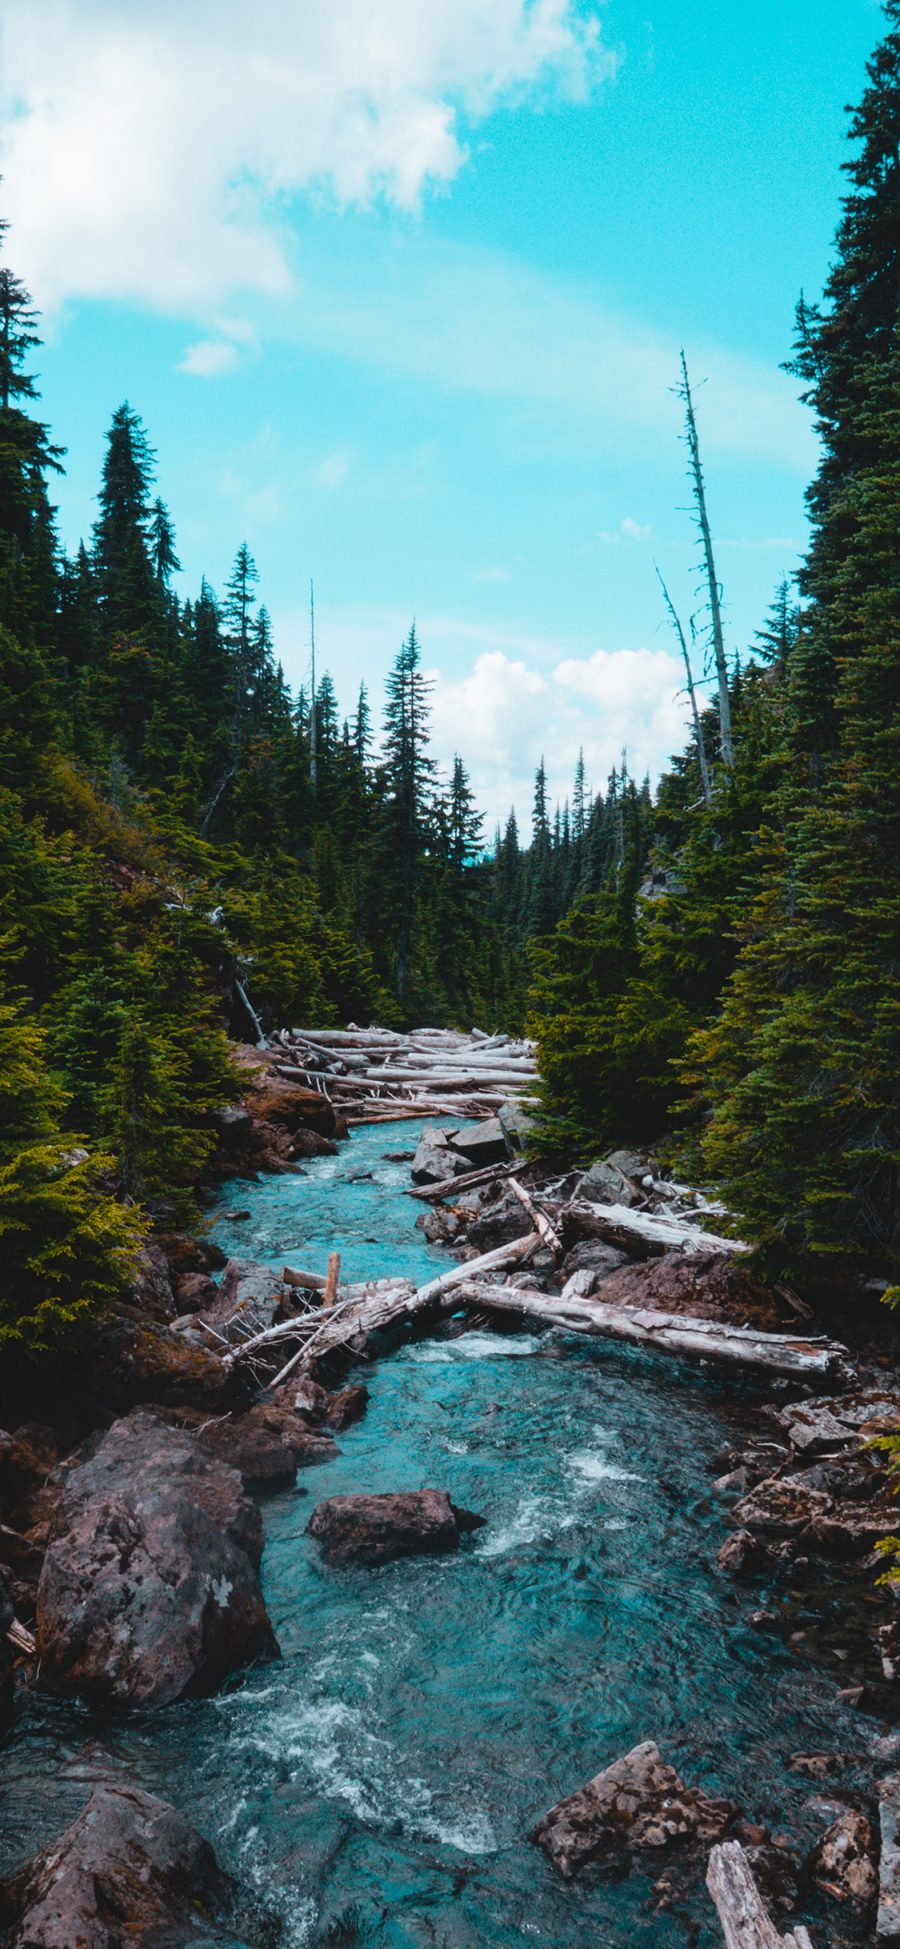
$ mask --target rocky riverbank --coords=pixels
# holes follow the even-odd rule
[[[147,1246],[132,1294],[97,1334],[81,1381],[44,1421],[20,1423],[0,1438],[0,1708],[9,1722],[15,1682],[121,1714],[208,1694],[249,1665],[279,1657],[257,1578],[263,1538],[257,1495],[291,1485],[298,1469],[337,1455],[334,1434],[365,1412],[366,1388],[345,1383],[356,1343],[273,1390],[275,1364],[234,1362],[244,1340],[290,1324],[321,1301],[265,1266],[225,1257],[209,1240],[168,1233]],[[771,1906],[788,1915],[805,1883],[827,1891],[835,1906],[835,1944],[846,1916],[874,1927],[880,1873],[881,1937],[888,1941],[900,1880],[892,1841],[898,1810],[897,1672],[900,1668],[900,1617],[892,1593],[876,1586],[875,1542],[897,1521],[891,1482],[872,1438],[899,1425],[900,1393],[889,1385],[894,1353],[889,1325],[879,1322],[880,1343],[829,1317],[846,1337],[857,1378],[824,1395],[799,1382],[755,1382],[740,1404],[741,1435],[719,1455],[711,1493],[722,1502],[720,1565],[725,1601],[743,1605],[754,1630],[778,1632],[835,1676],[835,1692],[885,1721],[866,1790],[841,1796],[841,1753],[797,1753],[797,1770],[826,1788],[815,1857],[789,1863],[768,1834],[731,1819],[720,1831],[747,1846]],[[499,1115],[467,1129],[431,1130],[410,1161],[426,1237],[449,1247],[463,1266],[523,1242],[530,1267],[490,1273],[506,1292],[502,1314],[490,1285],[466,1290],[467,1324],[515,1323],[516,1293],[541,1292],[553,1305],[575,1302],[777,1336],[814,1330],[795,1294],[760,1283],[739,1252],[696,1243],[698,1228],[717,1220],[702,1196],[671,1184],[651,1157],[619,1151],[581,1171],[552,1176],[523,1163],[524,1118],[516,1106],[499,1106]],[[302,1169],[305,1156],[331,1154],[344,1132],[318,1092],[261,1072],[254,1056],[247,1102],[224,1118],[218,1177]],[[332,1498],[309,1525],[331,1562],[377,1563],[450,1549],[475,1521],[439,1491],[432,1508],[405,1497]],[[7,1887],[0,1904],[10,1943],[63,1942],[46,1921],[59,1892],[56,1866],[43,1860]],[[97,1804],[106,1853],[95,1874],[116,1884],[116,1836],[132,1861],[136,1833],[166,1832],[173,1809],[145,1810],[126,1784],[124,1802]],[[154,1901],[168,1914],[200,1840],[178,1831]],[[76,1824],[53,1854],[78,1881],[89,1823]],[[208,1941],[229,1941],[225,1882],[209,1900]],[[609,1836],[591,1841],[587,1802],[578,1817],[587,1860],[607,1853]],[[681,1900],[684,1876],[665,1873],[659,1900]],[[85,1943],[107,1941],[87,1917]],[[626,1832],[625,1851],[644,1843]]]

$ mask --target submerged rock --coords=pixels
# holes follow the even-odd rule
[[[583,1788],[555,1806],[533,1829],[529,1838],[546,1852],[561,1877],[570,1879],[590,1863],[621,1865],[633,1851],[659,1848],[684,1839],[709,1844],[722,1838],[734,1821],[737,1811],[732,1802],[707,1796],[702,1790],[686,1788],[674,1768],[664,1762],[655,1742],[644,1742],[610,1765]]]
[[[37,1643],[41,1686],[52,1692],[75,1693],[103,1706],[134,1707],[166,1704],[185,1696],[212,1692],[233,1670],[278,1653],[256,1575],[262,1548],[261,1517],[234,1470],[205,1455],[193,1438],[142,1411],[114,1424],[92,1454],[68,1473],[41,1575],[37,1604]]]
[[[321,1543],[326,1562],[334,1565],[357,1563],[373,1566],[403,1557],[440,1554],[455,1550],[463,1533],[482,1527],[485,1519],[454,1506],[448,1492],[426,1489],[417,1492],[336,1496],[318,1504],[306,1531]]]
[[[0,1919],[8,1921],[10,1949],[123,1949],[127,1942],[142,1942],[155,1949],[238,1949],[238,1939],[229,1925],[236,1894],[235,1884],[219,1867],[211,1847],[175,1808],[134,1786],[110,1783],[94,1787],[87,1805],[71,1826],[24,1870],[0,1885]]]

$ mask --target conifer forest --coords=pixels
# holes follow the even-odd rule
[[[805,559],[740,646],[728,640],[713,453],[703,437],[711,387],[684,357],[672,374],[699,607],[689,619],[657,570],[660,633],[683,668],[690,734],[659,777],[633,775],[627,751],[598,790],[581,754],[564,803],[552,794],[550,750],[535,773],[531,816],[488,825],[462,749],[447,766],[435,755],[428,636],[411,616],[380,694],[367,671],[341,696],[326,665],[292,689],[266,601],[266,568],[236,531],[229,579],[185,590],[164,436],[133,398],[111,411],[91,528],[64,547],[54,501],[68,458],[41,402],[42,321],[4,222],[0,276],[0,1422],[0,1725],[9,1727],[13,1801],[43,1791],[28,1769],[53,1766],[67,1696],[138,1722],[97,1784],[91,1855],[68,1787],[0,1862],[0,1945],[163,1943],[210,1944],[513,1944],[527,1925],[561,1949],[591,1940],[806,1949],[900,1940],[898,1567],[900,1138],[900,0],[885,0],[879,40],[849,118],[831,269],[820,297],[798,297],[789,364],[818,439]],[[255,1496],[325,1463],[343,1494],[304,1508],[327,1569],[303,1570],[304,1672],[330,1633],[341,1659],[358,1628],[387,1659],[362,1581],[423,1577],[423,1695],[453,1642],[463,1740],[474,1750],[496,1707],[465,1647],[469,1602],[503,1685],[518,1685],[536,1639],[515,1636],[526,1587],[495,1622],[499,1568],[534,1550],[542,1685],[565,1668],[546,1720],[514,1719],[530,1787],[486,1794],[498,1850],[483,1850],[437,1786],[451,1747],[407,1748],[402,1669],[376,1735],[403,1750],[403,1812],[387,1816],[386,1757],[301,1864],[285,1858],[262,1774],[240,1807],[241,1754],[275,1751],[290,1821],[314,1820],[335,1770],[365,1763],[343,1746],[355,1679],[344,1666],[325,1768],[294,1791],[297,1744],[314,1740],[315,1710],[280,1749],[287,1694],[259,1734],[246,1690],[213,1692],[278,1651],[256,1578],[263,1535]],[[619,1627],[577,1610],[594,1587],[589,1542],[561,1568],[554,1525],[536,1455],[602,1416],[617,1428],[624,1469],[579,1441],[567,1476],[617,1495],[652,1476],[639,1508],[609,1517],[609,1566],[627,1544],[678,1593],[678,1618],[635,1598],[634,1631],[649,1633],[636,1703],[561,1733],[584,1644]],[[129,1473],[199,1482],[171,1581],[188,1616],[191,1556],[241,1598],[240,1622],[198,1624],[190,1653],[87,1578],[119,1548],[111,1501]],[[490,1527],[510,1484],[434,1448],[434,1421],[485,1427],[501,1391],[523,1443],[509,1546]],[[172,1822],[166,1870],[145,1840],[140,1897],[118,1882],[128,1787]],[[759,1590],[730,1675],[713,1662],[716,1590],[734,1573]],[[552,1334],[575,1362],[453,1360],[469,1338]],[[65,1827],[64,1845],[111,1895],[60,1894],[46,1845]],[[652,1691],[659,1645],[709,1689],[678,1718],[678,1684]],[[438,1559],[460,1538],[475,1590],[453,1610]],[[669,1850],[641,1832],[675,1796],[680,1841],[660,1883]],[[278,1638],[291,1658],[295,1593],[273,1568]],[[740,1499],[723,1545],[704,1469]],[[279,1498],[265,1535],[276,1566],[296,1543]],[[175,1532],[145,1492],[128,1534]],[[226,1864],[189,1865],[188,1815]],[[627,1844],[608,1809],[620,1789],[633,1795]],[[697,1732],[704,1715],[721,1729],[721,1764]],[[596,1869],[625,1845],[633,1879]],[[440,1416],[421,1390],[455,1376]],[[109,1616],[128,1616],[129,1673]],[[536,1780],[547,1738],[559,1759]]]

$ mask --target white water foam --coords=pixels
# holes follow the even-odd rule
[[[343,1801],[360,1822],[389,1830],[397,1828],[473,1856],[495,1851],[496,1843],[487,1813],[478,1807],[458,1808],[442,1813],[427,1782],[404,1769],[403,1761],[389,1740],[370,1728],[367,1709],[358,1709],[333,1696],[301,1696],[277,1686],[239,1695],[242,1710],[232,1729],[232,1740],[239,1749],[260,1754],[281,1769],[289,1765],[292,1778],[304,1781],[329,1800]],[[314,1685],[323,1675],[319,1667],[309,1675]]]
[[[566,1468],[577,1475],[586,1483],[593,1484],[603,1482],[640,1482],[646,1479],[636,1473],[610,1461],[602,1450],[585,1449],[572,1453],[566,1460]]]
[[[425,1341],[407,1350],[406,1359],[423,1364],[442,1364],[463,1360],[519,1358],[533,1354],[541,1344],[538,1337],[529,1335],[505,1336],[474,1330],[453,1340],[441,1341]]]

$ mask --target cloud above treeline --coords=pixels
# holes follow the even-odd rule
[[[482,651],[467,674],[456,679],[434,671],[433,730],[436,754],[445,766],[457,750],[464,758],[485,817],[488,838],[514,805],[524,839],[528,837],[534,774],[542,757],[546,764],[552,805],[568,798],[580,749],[584,751],[586,776],[594,791],[605,789],[608,776],[626,751],[629,770],[639,781],[647,770],[655,781],[670,755],[682,748],[688,723],[681,667],[666,651],[645,649],[597,650],[588,656],[563,656],[548,670],[499,648]]]
[[[466,160],[466,130],[500,106],[556,91],[583,96],[614,69],[594,12],[571,0],[254,0],[31,0],[5,0],[0,21],[0,150],[6,213],[15,224],[17,261],[44,305],[74,297],[115,298],[177,311],[197,309],[239,290],[281,294],[292,285],[285,204],[297,192],[319,192],[344,206],[382,198],[404,209],[415,209],[427,188],[449,184]]]

